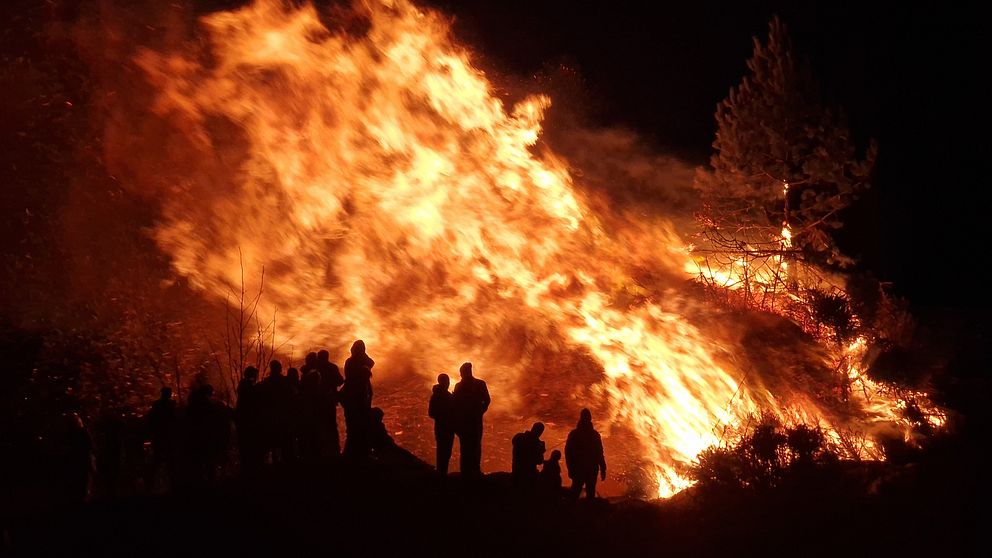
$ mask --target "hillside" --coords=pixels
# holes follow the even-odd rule
[[[231,481],[167,496],[137,497],[114,503],[97,503],[59,514],[16,518],[6,534],[5,549],[16,555],[137,556],[269,555],[474,556],[805,555],[965,555],[977,548],[974,488],[978,461],[961,458],[967,446],[950,443],[934,447],[913,466],[853,467],[833,482],[802,490],[758,495],[702,495],[692,489],[666,501],[610,500],[547,503],[527,501],[513,491],[507,473],[491,473],[478,485],[466,487],[456,475],[441,485],[426,464],[404,459],[373,463],[363,468],[329,466],[314,470],[270,471],[256,482]]]

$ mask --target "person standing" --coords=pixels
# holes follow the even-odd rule
[[[271,360],[269,364],[269,375],[257,385],[261,399],[265,446],[265,454],[271,453],[271,460],[273,464],[281,464],[290,460],[291,440],[290,418],[292,411],[293,389],[283,372],[282,363],[277,360]]]
[[[578,499],[584,486],[588,500],[594,500],[598,473],[603,481],[606,477],[606,465],[601,436],[593,427],[591,412],[587,409],[582,409],[576,428],[569,433],[565,446],[565,459],[569,477],[572,481],[571,490],[573,499]]]
[[[320,414],[320,427],[321,445],[327,457],[337,458],[340,453],[340,442],[338,428],[336,407],[339,401],[338,392],[344,381],[338,366],[329,360],[329,353],[325,348],[316,353],[315,370],[319,373],[321,390],[323,397],[322,410]]]
[[[151,464],[146,475],[145,485],[150,492],[160,469],[164,466],[170,488],[176,481],[177,470],[178,432],[178,423],[176,405],[171,387],[162,387],[160,391],[160,398],[153,403],[146,419],[151,446]]]
[[[461,379],[454,389],[453,398],[456,420],[456,434],[459,440],[460,452],[460,468],[463,475],[470,478],[476,478],[481,477],[481,463],[483,424],[483,416],[487,411],[491,403],[490,395],[485,381],[473,377],[473,370],[471,362],[466,362],[461,365],[460,370]]]
[[[346,431],[344,454],[350,458],[362,460],[368,457],[370,448],[369,430],[371,406],[373,391],[371,382],[373,361],[367,354],[363,340],[356,340],[351,349],[351,356],[346,360],[344,382],[338,395],[344,411]]]
[[[367,354],[366,346],[363,340],[356,340],[353,344],[350,350],[351,355],[346,359],[344,367],[344,382],[355,376],[361,377],[364,376],[364,369],[367,368],[370,372],[376,362]],[[318,364],[320,361],[320,356],[318,352]]]
[[[242,474],[249,476],[257,475],[264,465],[265,453],[265,443],[263,439],[263,404],[259,391],[258,379],[259,371],[255,366],[249,366],[243,371],[243,376],[237,387],[237,399],[235,409],[235,425],[239,449],[240,464]]]
[[[437,383],[432,389],[432,393],[429,403],[428,414],[434,421],[434,432],[436,443],[436,468],[439,476],[443,478],[447,476],[450,459],[455,435],[453,415],[453,396],[449,390],[450,380],[448,374],[438,374]]]
[[[93,446],[92,439],[79,414],[74,412],[65,417],[67,429],[64,446],[65,454],[54,464],[61,468],[60,473],[54,481],[61,484],[63,503],[74,506],[84,504],[89,498],[94,465]]]

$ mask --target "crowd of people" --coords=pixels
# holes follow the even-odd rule
[[[172,390],[165,386],[143,419],[143,438],[151,451],[143,475],[146,488],[212,481],[230,464],[230,449],[237,448],[238,473],[248,478],[258,475],[269,465],[325,463],[338,460],[356,463],[386,455],[410,454],[396,445],[385,427],[383,410],[373,406],[372,370],[376,362],[368,355],[363,340],[354,341],[342,373],[326,350],[309,353],[300,367],[284,370],[281,361],[271,360],[264,378],[255,366],[246,367],[236,390],[236,402],[233,409],[216,399],[213,386],[202,378],[190,386],[185,409],[179,409]],[[512,480],[516,489],[557,499],[564,493],[578,498],[583,487],[588,498],[595,498],[597,476],[605,480],[606,466],[601,438],[593,427],[591,413],[583,408],[576,428],[569,434],[564,449],[565,464],[572,483],[571,492],[562,492],[562,453],[556,449],[545,459],[544,424],[539,422],[512,438]],[[430,395],[427,412],[434,423],[436,471],[441,478],[447,478],[455,438],[459,440],[461,477],[469,481],[481,478],[483,419],[492,402],[486,382],[474,376],[472,364],[466,361],[459,369],[460,379],[452,390],[449,375],[440,373]],[[113,429],[103,435],[101,455],[121,455],[121,434]],[[102,491],[112,497],[120,460],[107,458],[100,468],[111,489]],[[77,447],[81,456],[94,449],[80,421]],[[337,420],[337,405],[343,407],[345,440],[342,449]]]

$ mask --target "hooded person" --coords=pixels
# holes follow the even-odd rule
[[[569,433],[565,445],[565,459],[569,477],[572,481],[571,489],[573,498],[578,498],[583,488],[585,488],[587,498],[591,500],[595,498],[597,475],[604,481],[606,477],[606,463],[601,436],[594,428],[592,421],[591,412],[587,409],[582,409],[576,428]]]
[[[345,376],[343,385],[338,395],[344,411],[346,427],[345,456],[362,459],[367,458],[370,449],[369,430],[371,405],[373,392],[371,381],[372,376],[371,369],[374,362],[366,353],[365,343],[361,340],[356,340],[352,346],[351,355],[345,362]]]
[[[350,350],[351,355],[346,359],[344,367],[344,378],[346,382],[350,376],[357,374],[363,374],[363,368],[372,369],[375,363],[373,359],[366,353],[366,346],[363,340],[356,340],[353,344]]]

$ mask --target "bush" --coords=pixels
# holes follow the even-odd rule
[[[802,424],[786,428],[772,415],[763,415],[753,428],[748,429],[734,442],[724,446],[715,446],[702,451],[687,473],[702,491],[718,491],[767,490],[777,488],[787,484],[792,485],[806,483],[818,472],[837,460],[836,452],[829,445],[821,428]]]

